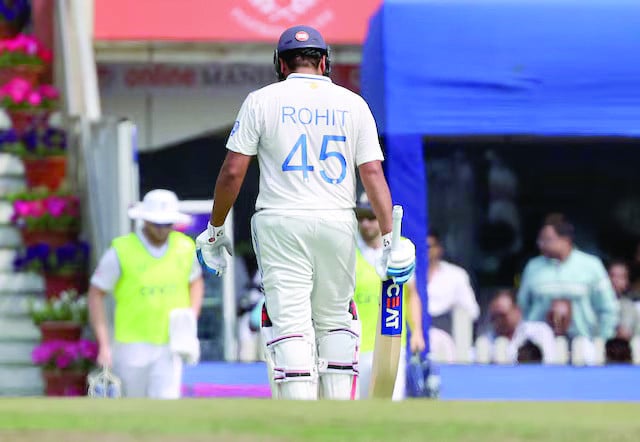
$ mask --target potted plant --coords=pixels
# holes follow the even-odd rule
[[[89,258],[89,244],[81,242],[71,242],[58,247],[53,247],[44,243],[32,245],[17,253],[14,263],[14,271],[30,271],[42,274],[45,279],[45,294],[48,299],[57,298],[64,291],[73,289],[83,294],[87,289],[88,283],[87,275]]]
[[[66,133],[63,129],[52,127],[48,127],[44,130],[29,130],[20,138],[13,129],[0,132],[0,147],[3,152],[15,155],[23,159],[37,159],[47,157],[52,157],[65,156],[67,152],[67,138]]]
[[[52,55],[51,51],[43,46],[35,37],[19,33],[16,37],[0,40],[0,86],[6,83],[13,77],[20,77],[25,79],[32,85],[37,84],[40,76],[46,66],[52,62]]]
[[[11,195],[7,198],[13,205],[12,223],[20,229],[24,244],[30,246],[39,243],[46,243],[55,247],[59,247],[77,239],[80,228],[80,203],[78,197],[63,191],[51,192],[46,188],[36,188],[26,191]]]
[[[76,341],[80,339],[84,327],[88,322],[88,313],[87,300],[85,296],[80,296],[76,290],[66,290],[61,292],[58,298],[54,299],[39,300],[31,302],[29,306],[29,311],[34,324],[40,328],[43,342],[59,340]]]
[[[49,127],[43,130],[31,129],[20,138],[13,129],[0,133],[0,148],[3,152],[12,154],[21,158],[25,167],[25,176],[28,187],[45,187],[51,190],[56,190],[62,185],[66,177],[66,165],[67,139],[65,131],[57,128]]]
[[[38,86],[34,86],[27,80],[21,77],[14,77],[0,87],[0,104],[7,113],[11,121],[13,129],[20,138],[29,130],[33,128],[43,129],[47,128],[48,118],[51,111],[57,108],[59,101],[59,93],[55,86],[47,84]]]
[[[88,372],[95,366],[98,350],[97,344],[93,341],[81,339],[77,341],[56,340],[43,342],[34,348],[32,354],[33,363],[42,367],[42,374],[45,385],[45,391],[48,396],[80,396],[85,395],[87,390],[86,381]]]

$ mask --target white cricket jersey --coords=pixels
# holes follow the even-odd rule
[[[290,74],[285,81],[272,84],[249,94],[242,106],[227,143],[228,150],[247,155],[257,155],[260,169],[260,187],[255,209],[351,209],[355,207],[356,187],[356,167],[364,163],[383,159],[375,122],[368,105],[359,95],[332,83],[328,77],[308,74]]]

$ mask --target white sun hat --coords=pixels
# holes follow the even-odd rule
[[[175,193],[171,191],[162,189],[156,189],[148,192],[144,197],[142,201],[137,203],[128,210],[128,216],[132,219],[146,221],[157,224],[187,224],[190,220],[190,216],[178,210],[178,199]]]

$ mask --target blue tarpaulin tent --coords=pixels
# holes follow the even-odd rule
[[[423,137],[430,135],[446,136],[494,134],[518,134],[580,136],[610,135],[640,136],[640,0],[386,0],[371,20],[363,54],[361,83],[363,97],[369,102],[386,143],[386,168],[395,203],[405,206],[404,233],[417,244],[417,285],[425,302],[427,201]]]

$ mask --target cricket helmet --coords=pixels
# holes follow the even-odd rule
[[[330,55],[330,48],[326,43],[320,32],[313,27],[302,25],[298,25],[286,29],[280,36],[276,50],[274,52],[274,66],[279,79],[283,80],[282,68],[279,59],[282,54],[290,51],[302,49],[319,49],[326,57],[326,69],[323,75],[329,76],[331,70]]]

